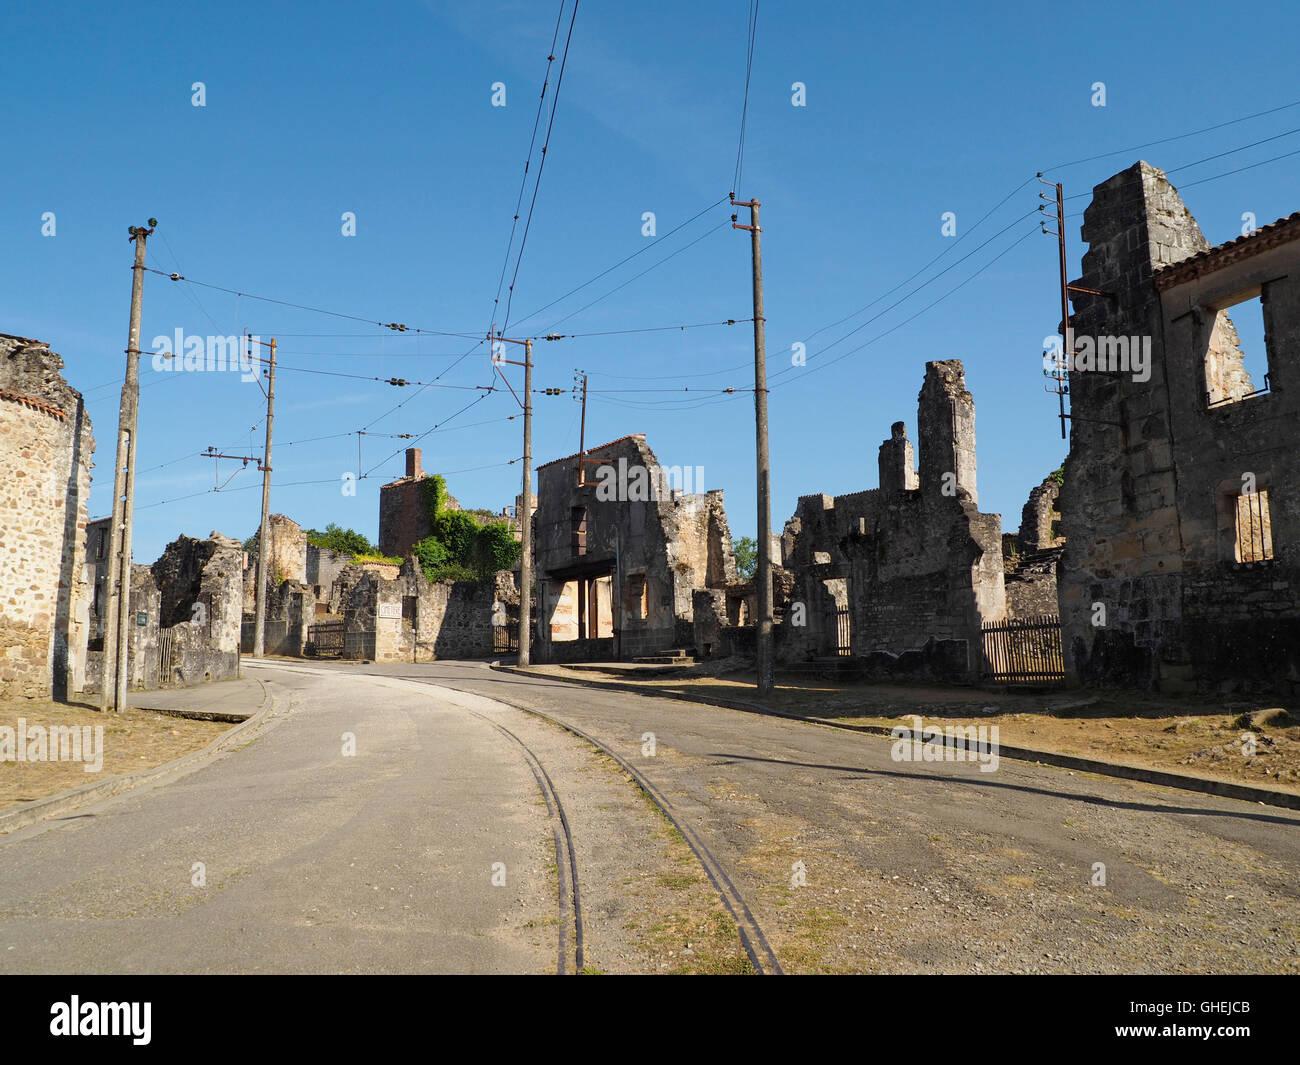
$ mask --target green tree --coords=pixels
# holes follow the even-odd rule
[[[748,580],[754,577],[757,566],[757,544],[755,539],[748,536],[744,536],[735,542],[733,546],[737,572],[741,579]]]
[[[344,529],[335,523],[329,523],[324,531],[310,529],[305,531],[307,541],[312,545],[342,554],[357,555],[368,555],[376,553],[376,549],[363,534],[351,529]]]

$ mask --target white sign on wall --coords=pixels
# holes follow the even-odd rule
[[[402,616],[402,610],[400,602],[379,602],[377,610],[377,617],[384,619],[400,619]]]

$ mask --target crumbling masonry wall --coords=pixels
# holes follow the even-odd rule
[[[824,495],[801,497],[795,517],[786,526],[786,561],[795,578],[777,655],[787,663],[835,654],[844,637],[842,612],[847,611],[849,650],[869,671],[918,673],[950,679],[972,680],[978,672],[981,622],[1002,619],[1005,613],[1000,515],[980,513],[977,502],[973,401],[959,360],[929,361],[919,399],[920,469],[913,469],[913,448],[900,421],[879,448],[879,488],[832,498]],[[794,618],[798,605],[804,606],[802,627]]]
[[[369,566],[349,585],[344,610],[345,640],[344,657],[379,662],[423,662],[449,658],[479,658],[493,655],[495,630],[513,607],[517,619],[518,595],[510,573],[500,571],[493,581],[427,582],[415,561],[408,559],[395,577],[385,577]]]
[[[1062,511],[1065,552],[1061,567],[1060,598],[1067,671],[1082,683],[1170,689],[1300,691],[1300,346],[1300,216],[1295,215],[1213,249],[1164,173],[1142,161],[1096,187],[1081,230],[1088,247],[1079,284],[1107,295],[1074,294],[1074,335],[1149,338],[1152,360],[1147,381],[1132,372],[1071,369],[1072,418]],[[1262,301],[1270,390],[1247,374],[1227,308],[1257,295]],[[1270,544],[1243,535],[1239,507],[1265,508]]]
[[[83,685],[91,588],[85,572],[84,532],[95,442],[81,395],[61,377],[62,359],[40,341],[0,334],[0,467],[3,471],[0,509],[0,698],[63,698]]]
[[[242,612],[242,545],[237,541],[213,531],[205,541],[183,535],[171,543],[152,566],[133,565],[128,632],[128,686],[133,689],[189,686],[238,676],[240,628]],[[83,692],[92,693],[102,691],[103,647],[89,652]],[[106,562],[96,560],[92,577],[102,586]]]
[[[688,492],[684,472],[676,485],[659,481],[650,492],[651,472],[663,469],[641,433],[588,449],[582,484],[577,454],[538,467],[538,509],[536,513],[537,661],[648,657],[667,649],[691,647],[695,642],[694,614],[696,589],[725,587],[738,581],[722,491]],[[618,475],[602,486],[601,466]]]
[[[1059,616],[1058,568],[1065,541],[1060,532],[1060,497],[1063,488],[1054,472],[1032,489],[1022,512],[1021,524],[1017,534],[1004,534],[1005,587],[1008,618],[1017,619]]]

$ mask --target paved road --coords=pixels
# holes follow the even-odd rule
[[[582,899],[586,965],[601,971],[737,971],[747,964],[709,877],[614,764],[560,729],[499,703],[528,707],[578,728],[634,766],[711,856],[733,884],[786,971],[1300,972],[1300,814],[1004,760],[995,774],[965,763],[894,763],[888,740],[727,710],[491,672],[482,662],[395,666],[248,664],[277,696],[277,718],[255,742],[178,781],[0,840],[0,971],[551,971],[576,965],[576,920],[564,910],[566,854],[556,852],[557,821],[535,771],[544,768],[566,810]],[[206,887],[191,885],[193,862],[206,863]],[[491,886],[493,862],[505,863],[506,887]],[[343,733],[355,734],[357,754],[342,755]],[[451,689],[488,696],[498,703],[468,701]]]
[[[789,971],[1300,972],[1300,813],[1003,759],[996,773],[982,773],[974,764],[894,762],[889,740],[679,701],[605,691],[491,671],[477,663],[438,663],[364,669],[487,694],[534,709],[581,728],[633,763],[660,789],[730,870]],[[657,755],[642,756],[642,735],[655,732]]]
[[[249,745],[180,780],[113,800],[0,842],[0,971],[214,972],[555,971],[557,961],[555,869],[547,818],[533,774],[513,743],[486,721],[443,699],[359,677],[316,677],[276,670],[271,684],[280,700],[279,718]],[[493,863],[504,863],[505,887],[492,885]],[[345,754],[346,733],[355,738],[355,755]]]

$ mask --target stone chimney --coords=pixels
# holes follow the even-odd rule
[[[975,445],[975,407],[973,398],[966,388],[963,366],[959,359],[927,362],[926,375],[919,397],[918,428],[920,440],[920,486],[929,494],[955,495],[959,489],[968,492],[972,503],[977,503]]]
[[[406,472],[405,476],[410,479],[417,479],[423,476],[421,464],[421,449],[417,448],[408,448],[405,453],[406,461]]]
[[[901,421],[893,423],[891,430],[891,438],[881,444],[879,451],[879,487],[883,492],[894,493],[917,488],[918,480],[914,465],[913,447],[906,434],[905,424]]]

